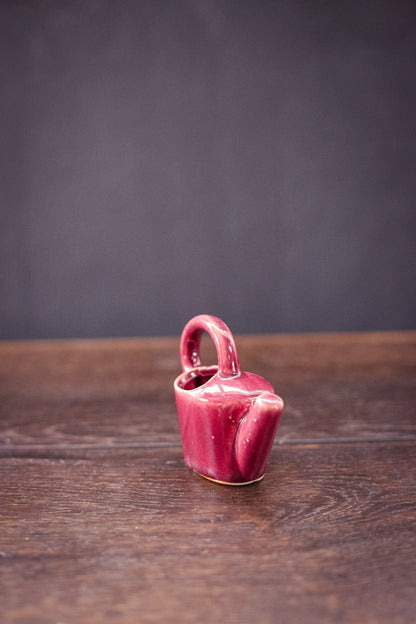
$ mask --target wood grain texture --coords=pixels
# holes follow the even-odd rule
[[[386,334],[236,337],[241,366],[269,378],[286,400],[286,409],[264,481],[244,488],[221,487],[199,477],[184,466],[171,384],[179,369],[178,339],[4,343],[0,345],[0,618],[2,624],[152,623],[156,622],[307,623],[413,624],[416,607],[416,446],[415,389],[416,333]],[[209,342],[202,347],[205,359],[216,357]]]
[[[220,487],[199,477],[184,467],[180,449],[85,450],[58,452],[48,449],[31,457],[3,458],[0,462],[3,497],[0,545],[0,575],[4,597],[0,606],[3,622],[131,622],[135,621],[192,622],[277,622],[300,621],[411,622],[416,608],[415,579],[409,573],[414,568],[416,555],[416,507],[414,447],[412,443],[376,443],[372,444],[291,446],[274,448],[265,481],[249,488]]]
[[[149,339],[94,341],[67,341],[0,344],[0,445],[39,444],[114,445],[181,444],[172,388],[173,380],[180,371],[178,339]],[[285,408],[276,443],[322,439],[416,439],[416,332],[402,333],[236,337],[241,369],[256,372],[270,381],[285,400]],[[205,347],[208,360],[215,361],[212,345],[208,342]]]

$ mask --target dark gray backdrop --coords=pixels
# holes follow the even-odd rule
[[[415,150],[416,2],[181,0],[154,1],[78,0],[22,1],[1,2],[1,104],[0,329],[2,338],[178,334],[190,316],[203,312],[219,315],[237,332],[397,329],[415,327]]]

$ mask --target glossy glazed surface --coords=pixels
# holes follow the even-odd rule
[[[264,474],[267,462],[283,409],[283,400],[274,394],[273,387],[264,379],[254,374],[240,371],[235,344],[229,328],[219,319],[205,314],[192,319],[185,327],[181,339],[181,360],[184,371],[175,381],[174,385],[184,456],[186,464],[205,477],[224,483],[245,484],[260,479]],[[199,354],[200,337],[205,330],[213,338],[218,354],[218,367],[206,367],[202,365]]]

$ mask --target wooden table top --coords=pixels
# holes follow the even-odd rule
[[[236,337],[241,367],[268,378],[286,403],[264,481],[245,487],[220,486],[200,477],[184,466],[172,384],[179,370],[178,338],[0,343],[0,620],[1,624],[143,623],[295,623],[299,622],[414,623],[416,615],[416,332],[355,334],[246,336]],[[204,345],[204,357],[214,359],[210,342]]]

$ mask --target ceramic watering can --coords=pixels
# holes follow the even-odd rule
[[[175,380],[174,385],[182,444],[186,464],[202,476],[217,482],[232,485],[246,485],[262,479],[283,409],[283,400],[275,394],[272,386],[264,379],[254,374],[240,371],[236,348],[232,334],[226,324],[216,317],[205,315],[195,317],[188,322],[183,331],[180,344],[180,354],[183,373]],[[218,366],[203,366],[199,354],[201,336],[205,330],[211,336],[217,349]]]

